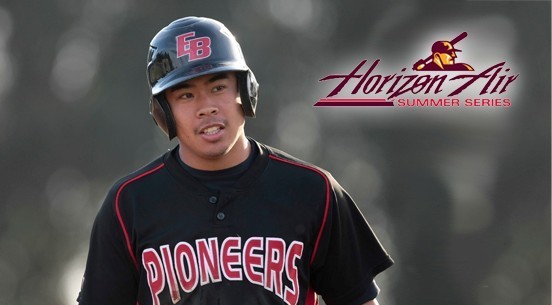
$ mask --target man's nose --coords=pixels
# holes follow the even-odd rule
[[[216,115],[217,114],[219,110],[213,99],[207,96],[202,96],[201,99],[200,103],[200,107],[198,110],[196,116],[201,117],[212,115]]]

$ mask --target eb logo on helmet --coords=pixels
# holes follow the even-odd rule
[[[183,34],[176,37],[177,51],[177,58],[179,58],[187,55],[189,61],[193,61],[201,59],[208,58],[211,54],[211,41],[208,36],[195,38],[195,32],[190,32]],[[192,38],[194,39],[187,39]]]

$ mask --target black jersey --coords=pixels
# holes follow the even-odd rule
[[[241,304],[317,304],[317,294],[322,295],[327,305],[360,304],[375,298],[377,293],[373,283],[374,277],[393,263],[351,198],[328,172],[251,139],[259,154],[232,188],[218,191],[207,188],[182,168],[174,154],[169,152],[138,171],[118,181],[111,189],[96,218],[92,232],[88,259],[79,302],[84,305],[215,304],[228,305]]]

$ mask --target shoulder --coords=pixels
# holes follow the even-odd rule
[[[296,178],[302,180],[309,178],[317,180],[329,186],[335,183],[335,182],[330,172],[325,169],[296,157],[279,149],[257,142],[261,148],[265,155],[266,154],[272,169],[276,170],[283,175],[290,179]]]
[[[150,181],[156,177],[165,167],[165,161],[171,153],[167,152],[149,163],[126,175],[118,179],[112,186],[109,192],[109,196],[115,197],[119,195],[121,191],[130,186],[135,184],[139,184],[146,183]]]
[[[460,71],[471,71],[475,70],[468,64],[464,63],[458,63],[456,64],[455,65],[455,69],[459,70]]]
[[[436,64],[432,61],[424,66],[421,70],[424,71],[439,71],[443,70]]]
[[[161,156],[131,173],[118,179],[109,189],[97,216],[97,219],[108,219],[117,218],[120,223],[121,219],[121,215],[125,213],[121,212],[133,206],[134,198],[142,197],[153,189],[152,183],[161,183],[156,181],[161,180],[159,173],[163,172],[166,165],[164,161],[168,153]]]

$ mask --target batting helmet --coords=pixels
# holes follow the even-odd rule
[[[432,46],[432,53],[442,53],[457,52],[461,52],[461,50],[454,48],[454,46],[448,41],[436,41]]]
[[[246,116],[254,117],[258,98],[258,84],[252,72],[247,65],[238,42],[228,29],[221,23],[212,19],[201,17],[186,17],[174,21],[160,31],[151,41],[147,61],[147,77],[151,91],[150,102],[150,113],[156,123],[172,140],[176,135],[176,128],[172,112],[164,94],[165,90],[187,80],[203,75],[227,71],[235,71],[243,109]]]

